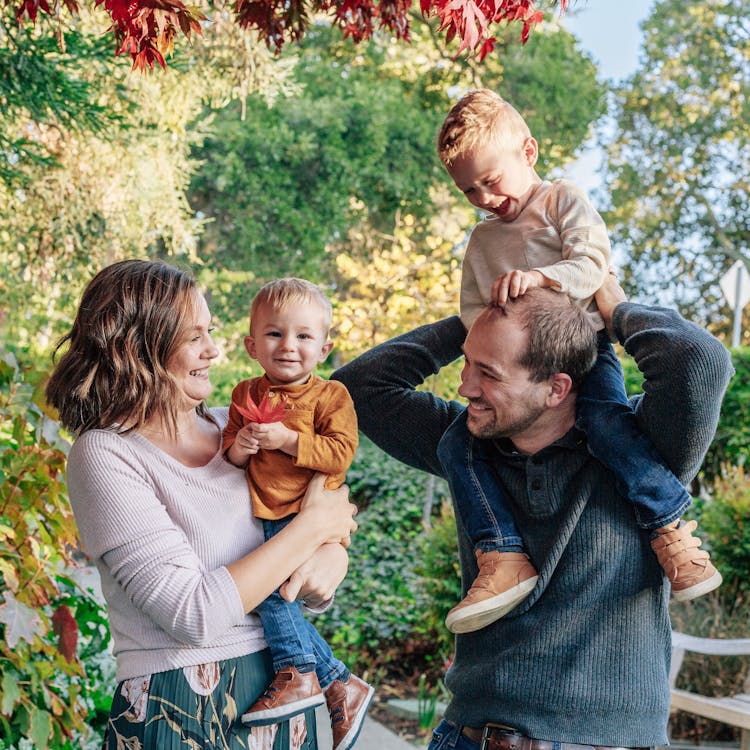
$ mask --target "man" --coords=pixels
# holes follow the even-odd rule
[[[576,750],[565,745],[643,747],[666,743],[670,638],[667,588],[647,535],[637,527],[632,510],[608,470],[587,452],[585,436],[575,428],[575,382],[560,368],[538,383],[531,374],[551,337],[537,334],[549,315],[526,327],[528,307],[566,299],[550,290],[534,290],[499,309],[485,311],[466,337],[461,392],[469,401],[468,422],[474,436],[492,440],[496,472],[512,501],[514,514],[540,579],[530,597],[502,619],[476,632],[457,635],[455,659],[445,681],[453,696],[444,720],[435,731],[430,749],[474,750],[482,748],[538,750]],[[683,483],[695,475],[716,428],[722,395],[733,369],[727,351],[715,338],[668,310],[627,303],[616,281],[610,278],[596,296],[601,316],[645,374],[644,395],[633,400],[639,424]],[[362,431],[390,454],[408,464],[442,476],[437,450],[441,435],[465,407],[415,388],[460,354],[465,332],[457,317],[419,328],[373,349],[334,374],[350,389]],[[478,572],[463,527],[458,530],[464,592]],[[565,333],[558,331],[554,339],[565,348]]]

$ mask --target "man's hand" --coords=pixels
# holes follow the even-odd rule
[[[606,276],[604,282],[595,295],[595,300],[600,314],[605,324],[607,332],[612,340],[616,340],[612,326],[612,318],[615,308],[621,303],[627,301],[624,291],[620,285],[613,269],[610,268],[609,272]]]
[[[536,270],[529,271],[513,270],[497,277],[493,284],[491,295],[492,301],[495,305],[503,306],[509,298],[515,298],[524,294],[529,288],[538,287],[548,287],[552,285],[550,280],[545,277],[540,271]]]

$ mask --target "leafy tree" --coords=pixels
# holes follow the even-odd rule
[[[465,234],[464,228],[449,211],[442,210],[426,223],[426,231],[415,241],[418,228],[413,215],[398,216],[391,232],[377,232],[370,226],[352,229],[347,238],[349,246],[357,252],[343,251],[335,255],[336,277],[336,302],[334,317],[337,327],[338,352],[347,358],[408,329],[457,312],[460,277],[460,259],[454,251]]]
[[[209,43],[198,43],[175,66],[160,76],[135,76],[114,62],[95,31],[96,21],[87,16],[66,31],[67,51],[64,55],[40,26],[32,31],[18,31],[14,21],[0,37],[0,138],[0,199],[0,261],[6,271],[0,279],[0,318],[5,324],[4,334],[20,350],[45,352],[69,322],[70,314],[84,282],[102,265],[125,256],[163,255],[197,264],[195,246],[201,223],[186,200],[186,187],[196,164],[190,150],[206,136],[210,113],[205,104],[222,107],[261,85],[269,99],[287,90],[288,66],[277,64],[270,53],[252,35],[218,19]]]
[[[294,74],[301,90],[269,107],[257,94],[250,97],[246,120],[241,120],[234,106],[217,115],[215,133],[195,155],[205,163],[193,182],[192,205],[215,220],[206,230],[206,240],[201,249],[204,258],[212,265],[234,269],[251,269],[260,280],[286,274],[308,275],[316,271],[324,257],[326,245],[342,236],[366,214],[378,227],[387,228],[402,205],[423,213],[429,188],[439,174],[431,149],[439,112],[424,110],[412,91],[394,75],[383,75],[382,66],[387,48],[374,44],[360,50],[333,42],[330,28],[315,28],[302,45]]]
[[[235,19],[241,27],[256,30],[269,46],[279,51],[286,41],[299,40],[306,34],[314,17],[323,15],[355,42],[370,38],[378,27],[400,40],[409,41],[411,0],[241,0],[236,6]],[[150,0],[97,0],[94,5],[102,4],[111,18],[109,29],[115,37],[117,54],[131,54],[134,69],[144,70],[157,64],[166,67],[165,57],[173,53],[176,36],[181,33],[188,38],[201,33],[201,22],[206,20],[204,11],[215,6],[206,2],[201,6],[187,6],[180,0],[161,0],[157,5]],[[542,20],[543,15],[532,0],[420,0],[421,16],[437,18],[448,42],[456,36],[460,41],[458,52],[475,49],[480,59],[494,49],[496,25],[503,23],[520,27],[521,40],[526,41],[532,27]],[[81,9],[78,0],[65,0],[50,6],[46,0],[21,0],[14,9],[17,19],[35,21],[38,13],[58,15],[62,5],[75,15]],[[568,0],[558,0],[563,10]]]
[[[45,418],[39,404],[43,399],[40,388],[34,385],[41,375],[21,368],[12,354],[0,347],[0,553],[0,747],[17,747],[19,738],[28,738],[33,748],[79,748],[87,730],[86,721],[95,711],[95,701],[82,659],[105,648],[108,636],[100,606],[73,582],[73,553],[77,546],[75,525],[65,490],[63,474],[65,456],[53,422]]]
[[[749,0],[661,0],[643,26],[645,39],[638,71],[617,90],[613,133],[607,147],[607,183],[613,205],[606,216],[614,244],[625,250],[629,292],[640,292],[678,304],[684,313],[719,323],[725,319],[717,280],[739,258],[750,268],[750,193],[748,189],[750,118]]]
[[[97,83],[110,67],[110,54],[101,38],[71,30],[67,37],[65,51],[60,50],[57,40],[48,33],[49,21],[33,31],[19,27],[7,12],[0,12],[0,182],[15,188],[29,181],[34,167],[46,168],[55,162],[54,155],[28,127],[28,122],[45,123],[49,126],[79,132],[102,132],[108,120],[116,118],[116,113],[95,100]],[[84,67],[80,60],[88,61]]]
[[[238,319],[237,300],[241,300],[242,316],[253,291],[268,278],[286,274],[305,275],[332,288],[342,323],[341,350],[358,351],[380,333],[390,334],[422,319],[456,310],[458,270],[462,241],[477,217],[452,185],[435,153],[434,138],[448,108],[463,91],[476,85],[494,86],[528,113],[529,122],[542,146],[545,173],[568,160],[604,107],[603,88],[597,81],[595,65],[577,47],[573,36],[552,23],[522,47],[508,35],[482,65],[449,57],[428,24],[416,25],[411,47],[397,47],[378,36],[365,47],[340,40],[331,28],[317,26],[295,50],[297,91],[268,106],[256,96],[249,99],[244,121],[233,106],[216,115],[215,132],[195,154],[204,163],[192,183],[191,204],[209,220],[198,251],[207,268],[203,280],[214,289],[218,272],[235,278],[235,293],[212,295],[212,308],[224,320]]]

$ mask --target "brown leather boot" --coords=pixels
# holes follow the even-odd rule
[[[349,750],[354,744],[359,734],[374,692],[373,687],[354,675],[350,675],[348,681],[335,680],[324,692],[330,715],[333,739],[333,750]]]
[[[698,549],[702,541],[691,534],[697,527],[697,522],[692,520],[679,527],[679,521],[656,530],[658,536],[651,541],[651,546],[672,587],[672,597],[678,601],[687,601],[698,597],[718,587],[722,582],[722,576],[710,561],[708,552]]]
[[[525,599],[532,591],[538,579],[537,572],[525,553],[491,551],[484,553],[476,550],[479,573],[464,599],[449,612],[446,618],[446,625],[451,632],[458,633],[472,632],[480,629],[499,619]]]
[[[288,719],[312,707],[324,703],[325,697],[320,686],[315,672],[301,673],[292,665],[278,671],[264,693],[249,710],[242,715],[241,722],[246,725],[255,726],[277,723]]]

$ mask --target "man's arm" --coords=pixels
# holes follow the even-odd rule
[[[441,435],[464,407],[455,401],[448,402],[428,392],[416,390],[427,378],[460,356],[465,330],[459,318],[455,316],[419,328],[377,346],[336,371],[332,377],[346,386],[354,402],[360,428],[364,434],[390,455],[411,466],[442,476],[442,471],[436,452]]]
[[[686,484],[696,475],[716,430],[723,394],[734,371],[729,352],[717,339],[671,310],[624,302],[624,295],[611,275],[596,297],[600,312],[607,326],[634,359],[644,375],[643,394],[632,399],[639,425],[680,480]]]

